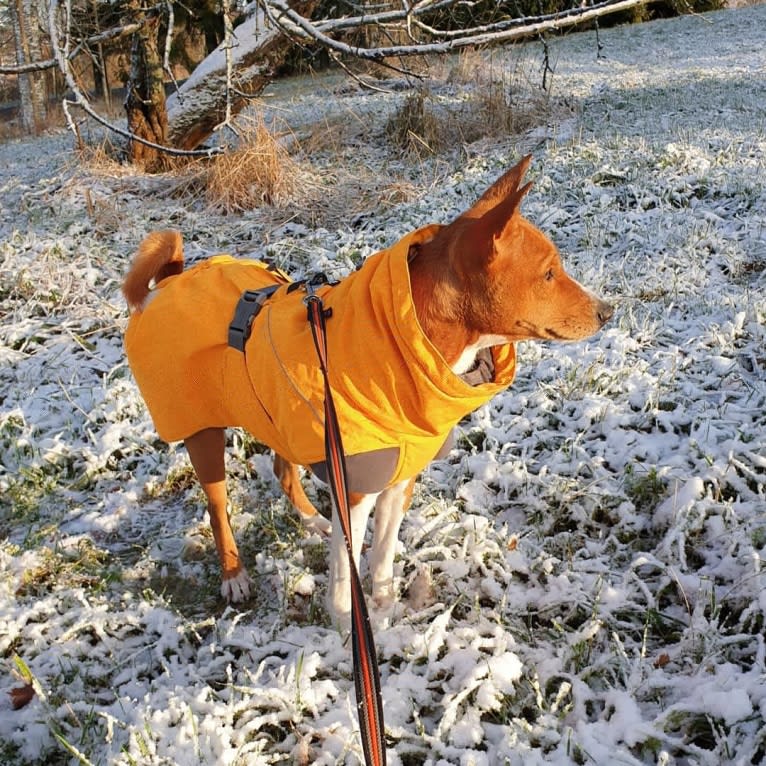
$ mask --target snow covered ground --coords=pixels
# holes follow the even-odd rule
[[[325,228],[257,213],[223,216],[170,192],[167,181],[78,162],[68,134],[0,144],[0,707],[0,761],[4,764],[356,764],[360,755],[348,647],[329,625],[322,604],[326,579],[325,544],[301,533],[271,477],[269,459],[244,435],[233,434],[230,461],[235,529],[256,584],[256,596],[241,609],[226,608],[217,598],[218,572],[200,498],[182,449],[159,442],[126,367],[120,339],[126,316],[118,285],[138,241],[153,227],[183,229],[192,258],[225,249],[274,258],[297,273],[313,264],[337,274],[418,224],[451,219],[522,152],[534,151],[534,188],[525,203],[525,214],[552,235],[575,276],[618,304],[617,316],[598,337],[576,345],[524,344],[514,387],[465,422],[457,450],[423,476],[405,524],[397,567],[403,598],[389,614],[374,614],[391,764],[476,766],[554,764],[751,764],[766,761],[766,38],[766,5],[601,31],[602,59],[591,31],[551,42],[555,96],[571,108],[523,137],[466,146],[453,156],[404,164],[380,149],[349,147],[333,161],[364,164],[377,177],[407,184],[408,194],[399,204],[370,202],[347,223]],[[288,121],[329,108],[350,116],[388,108],[403,98],[345,90],[270,99]],[[12,711],[10,693],[28,672],[38,693],[28,705]],[[536,43],[526,51],[531,72],[542,60]]]

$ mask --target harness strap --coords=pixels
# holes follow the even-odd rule
[[[286,285],[286,295],[306,285],[310,286],[324,284],[334,284],[329,282],[323,273],[318,273],[306,280],[290,281],[289,276],[279,268],[269,266],[269,270],[286,281],[282,284],[277,284],[261,288],[257,290],[245,290],[236,305],[234,315],[228,329],[228,346],[244,353],[246,343],[251,333],[252,323],[268,299],[278,290]]]
[[[228,328],[228,345],[241,352],[245,351],[245,344],[251,333],[252,322],[258,314],[265,303],[282,285],[277,284],[256,290],[246,290],[240,298],[235,308],[234,316]]]
[[[328,377],[326,328],[325,321],[328,314],[324,307],[321,297],[314,293],[312,286],[308,283],[306,303],[308,308],[308,316],[324,382],[325,444],[327,473],[336,514],[336,522],[340,523],[345,539],[351,577],[352,648],[355,690],[362,745],[367,766],[386,766],[386,754],[384,738],[384,724],[379,672],[373,635],[360,578],[354,561],[351,536],[350,509],[344,452],[339,425]]]

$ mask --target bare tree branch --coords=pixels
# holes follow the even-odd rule
[[[68,104],[76,105],[103,126],[125,138],[173,155],[209,155],[223,150],[193,150],[212,133],[226,127],[234,129],[233,120],[236,113],[268,84],[289,50],[292,41],[319,43],[344,69],[347,56],[371,60],[404,72],[401,60],[405,57],[447,53],[471,46],[501,44],[539,36],[580,24],[597,21],[600,17],[649,4],[655,0],[572,0],[573,7],[561,12],[519,18],[507,17],[491,22],[454,29],[440,28],[437,19],[451,9],[476,6],[474,0],[383,0],[376,6],[347,2],[353,15],[338,18],[310,19],[317,0],[253,0],[245,13],[249,16],[241,26],[232,31],[229,0],[222,0],[226,35],[223,44],[201,64],[168,101],[168,143],[185,149],[172,149],[141,138],[97,115],[76,80],[70,66],[71,60],[90,47],[142,31],[146,22],[126,24],[82,39],[70,39],[70,0],[49,0],[49,30],[54,56],[50,59],[12,67],[0,66],[0,74],[20,74],[59,67],[74,98]],[[383,34],[372,35],[374,43],[349,43],[346,36],[351,30],[373,29]],[[174,24],[171,12],[165,42],[164,68],[169,70],[168,52]],[[155,11],[170,8],[170,0],[152,0]],[[67,110],[71,128],[77,130]]]
[[[72,60],[85,49],[89,47],[118,39],[132,34],[141,29],[143,24],[134,23],[121,26],[93,35],[82,41],[67,55],[68,60]],[[9,66],[0,64],[0,74],[21,74],[59,67],[59,62],[56,56],[52,58],[21,65]]]
[[[418,20],[418,16],[455,5],[458,0],[424,1],[411,7],[338,19],[312,21],[291,9],[285,0],[258,0],[272,22],[290,34],[315,41],[338,53],[378,61],[384,58],[446,53],[470,46],[506,43],[562,29],[653,2],[653,0],[607,0],[592,6],[579,6],[557,13],[542,16],[503,20],[492,24],[457,30],[440,30],[426,25]],[[331,35],[339,31],[364,26],[406,25],[410,32],[416,27],[434,41],[430,42],[415,40],[412,44],[368,47],[344,43]]]
[[[232,124],[232,101],[233,79],[233,58],[232,54],[233,40],[233,27],[230,4],[229,0],[221,0],[225,40],[224,39],[226,67],[226,102],[224,119],[219,125],[214,128],[214,132],[218,131],[225,127],[227,127],[237,133]]]
[[[165,0],[164,4],[167,14],[167,26],[165,40],[163,63],[163,68],[176,88],[179,87],[170,63],[170,56],[175,28],[175,14],[172,0]]]

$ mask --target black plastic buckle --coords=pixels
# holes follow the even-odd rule
[[[233,318],[228,329],[228,345],[242,353],[245,349],[245,344],[250,335],[253,321],[258,314],[268,298],[283,285],[274,285],[258,290],[248,290],[243,293],[236,306]]]

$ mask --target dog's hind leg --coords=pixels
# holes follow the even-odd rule
[[[329,536],[331,532],[331,522],[319,514],[306,495],[300,479],[300,468],[275,453],[273,467],[276,475],[285,494],[297,511],[304,525],[309,531],[318,533],[324,536]]]
[[[228,600],[234,602],[242,601],[249,596],[251,581],[240,560],[237,546],[233,536],[227,511],[227,493],[225,473],[225,431],[221,428],[210,428],[198,432],[184,441],[193,467],[208,501],[208,512],[222,571],[221,594]]]
[[[415,477],[395,484],[384,491],[378,499],[375,510],[373,543],[370,555],[370,566],[372,581],[372,596],[378,606],[386,607],[391,605],[395,597],[393,582],[393,565],[398,539],[399,530],[406,511],[411,501],[415,483]]]

